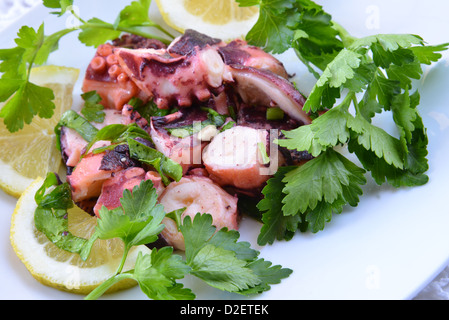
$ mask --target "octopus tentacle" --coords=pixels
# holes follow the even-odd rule
[[[95,91],[100,95],[102,99],[101,103],[107,108],[121,110],[124,104],[128,102],[133,97],[139,94],[139,90],[135,83],[129,79],[129,78],[118,63],[118,59],[113,53],[113,46],[109,44],[104,44],[99,46],[94,57],[87,68],[82,88],[83,92]]]
[[[83,91],[95,90],[102,96],[104,106],[112,108],[121,109],[130,98],[136,96],[145,101],[152,99],[160,109],[167,109],[174,106],[181,107],[189,107],[198,103],[204,103],[221,94],[227,87],[236,92],[245,103],[261,105],[266,107],[279,106],[292,118],[306,124],[310,123],[310,118],[302,110],[305,100],[289,80],[289,76],[281,62],[273,56],[254,46],[249,45],[243,40],[235,40],[227,43],[192,30],[187,30],[184,34],[173,41],[168,47],[155,45],[148,48],[137,48],[130,44],[131,40],[115,41],[128,47],[119,47],[108,44],[99,47],[86,72]]]
[[[257,69],[268,70],[288,80],[289,76],[282,62],[280,61],[270,54],[258,47],[249,45],[245,40],[237,39],[223,46],[219,47],[218,50],[222,57],[226,65],[239,65],[256,68]]]
[[[194,101],[205,101],[210,98],[212,90],[218,90],[223,84],[223,80],[232,80],[220,56],[217,51],[208,45],[201,49],[197,47],[188,54],[184,56],[171,56],[168,51],[164,50],[141,49],[135,50],[120,48],[116,49],[115,53],[118,58],[120,64],[127,74],[146,95],[152,98],[158,107],[162,109],[166,109],[173,104],[182,107],[186,107],[191,106]]]
[[[162,49],[166,49],[166,45],[159,41],[154,39],[149,39],[134,35],[125,35],[120,38],[113,41],[112,44],[107,43],[100,45],[97,49],[95,54],[87,68],[82,88],[82,92],[95,91],[100,95],[102,99],[101,103],[107,108],[121,110],[125,104],[133,97],[137,96],[142,100],[148,100],[148,99],[122,69],[118,62],[117,56],[114,53],[114,48],[121,47],[136,49],[141,48]]]

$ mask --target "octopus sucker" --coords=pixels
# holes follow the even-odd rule
[[[120,65],[126,73],[146,96],[153,98],[159,108],[166,109],[172,104],[182,107],[188,107],[192,105],[194,101],[206,101],[211,95],[211,91],[220,87],[225,80],[232,80],[218,52],[207,44],[204,48],[196,47],[185,56],[171,56],[168,51],[155,50],[151,49],[139,49],[135,50],[122,48],[118,48],[114,50]]]
[[[250,102],[269,107],[278,106],[293,118],[306,124],[310,123],[310,118],[302,110],[304,99],[289,80],[289,75],[280,61],[260,48],[249,45],[246,41],[239,39],[227,43],[189,29],[181,36],[177,38],[168,46],[159,46],[147,48],[123,47],[107,44],[100,46],[88,69],[83,90],[94,89],[101,92],[106,107],[121,108],[129,97],[137,95],[144,100],[153,100],[160,109],[167,109],[174,106],[185,108],[206,101],[229,87],[241,96],[245,103]],[[116,45],[127,41],[115,41]],[[261,98],[254,100],[259,94]],[[110,92],[106,95],[103,91]]]
[[[94,57],[88,66],[86,72],[82,87],[82,92],[95,91],[102,97],[101,103],[107,108],[121,110],[124,104],[139,93],[139,89],[135,83],[129,79],[118,64],[118,60],[113,53],[114,47],[109,44],[103,44],[98,47]]]

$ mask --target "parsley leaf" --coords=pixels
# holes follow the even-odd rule
[[[348,120],[352,117],[348,110],[348,103],[343,103],[340,105],[333,108],[314,120],[309,126],[302,126],[290,131],[283,131],[285,138],[276,141],[278,145],[285,147],[291,150],[308,151],[312,156],[317,156],[328,148],[347,143],[350,136],[350,133],[347,127]]]
[[[142,162],[150,165],[154,167],[158,172],[161,176],[162,180],[165,185],[168,185],[170,182],[169,177],[178,182],[182,177],[182,167],[176,162],[155,149],[149,147],[133,139],[126,139],[130,149],[130,156]]]
[[[140,252],[137,258],[134,271],[132,273],[134,278],[138,283],[142,291],[150,298],[156,300],[191,300],[196,297],[189,288],[183,288],[182,284],[176,282],[177,279],[182,279],[190,270],[183,260],[181,256],[173,254],[173,247],[164,247],[158,250],[153,248],[151,255],[142,255]]]
[[[96,288],[84,298],[87,300],[93,300],[97,299],[107,291],[114,284],[126,279],[131,279],[136,281],[143,292],[150,298],[154,300],[191,300],[195,298],[194,293],[189,288],[184,288],[182,284],[175,281],[184,277],[190,269],[183,260],[181,256],[173,254],[173,248],[169,247],[164,247],[158,250],[153,248],[151,253],[143,255],[140,251],[138,254],[134,269],[124,273],[120,273],[107,280]]]
[[[73,207],[73,203],[71,197],[71,190],[68,183],[60,183],[58,177],[53,173],[48,173],[42,185],[35,196],[37,207],[35,211],[34,218],[36,229],[43,233],[47,238],[59,248],[69,252],[82,254],[86,249],[90,251],[90,244],[86,239],[75,236],[69,232],[68,225],[67,210]]]
[[[355,142],[366,149],[372,151],[374,156],[377,158],[383,159],[386,163],[397,168],[403,168],[403,155],[399,140],[389,134],[381,128],[371,124],[362,117],[361,116],[357,116],[348,120],[348,127],[356,133],[358,134],[353,136],[356,137]]]
[[[339,34],[335,28],[330,15],[323,10],[321,6],[310,0],[237,0],[241,6],[251,6],[258,5],[260,10],[258,21],[248,33],[246,39],[253,44],[265,48],[268,52],[281,53],[291,48],[294,48],[300,60],[302,60],[314,75],[316,66],[322,70],[335,56],[343,47],[343,43],[338,37]]]
[[[294,31],[290,28],[295,22],[299,18],[299,14],[294,9],[294,0],[267,0],[253,1],[237,0],[241,6],[245,6],[258,4],[260,8],[259,18],[255,26],[251,29],[247,35],[247,38],[250,39],[253,44],[260,47],[265,47],[268,51],[272,51],[274,53],[282,53],[290,47],[294,36]]]
[[[83,30],[78,34],[78,39],[87,46],[97,47],[102,44],[103,44],[109,40],[116,39],[121,35],[122,31],[118,30],[114,28],[113,24],[106,22],[98,18],[91,18],[84,24],[80,28]]]
[[[105,117],[104,108],[100,103],[102,99],[100,95],[95,91],[90,91],[82,94],[81,96],[85,102],[84,106],[81,110],[81,112],[86,119],[91,122],[103,123]]]
[[[133,1],[130,5],[126,6],[123,10],[120,11],[119,16],[115,23],[116,26],[124,26],[128,27],[139,26],[154,26],[154,23],[149,19],[148,14],[151,2],[151,0],[142,0],[138,1]]]
[[[312,73],[316,75],[315,70],[317,68],[323,70],[335,57],[343,48],[343,42],[339,37],[338,31],[335,28],[331,15],[325,12],[322,7],[312,1],[306,0],[296,1],[297,9],[301,14],[301,16],[293,27],[295,34],[294,41],[292,45],[298,57],[309,69]]]
[[[266,185],[262,191],[264,198],[257,204],[257,208],[263,213],[262,218],[263,225],[257,239],[257,243],[262,246],[268,244],[272,244],[277,240],[291,240],[297,230],[302,224],[302,218],[300,214],[284,216],[282,209],[283,205],[282,201],[286,194],[283,191],[285,184],[283,181],[286,173],[294,169],[294,167],[280,167],[273,177],[268,180]]]
[[[110,210],[103,206],[99,211],[99,216],[95,236],[101,239],[105,239],[120,238],[124,243],[124,258],[125,258],[131,247],[143,244],[151,243],[157,240],[157,235],[162,231],[164,227],[161,223],[165,215],[162,205],[156,203],[157,199],[157,195],[151,180],[143,180],[140,185],[134,187],[132,191],[124,189],[123,196],[120,200],[122,206]],[[119,274],[124,263],[124,259],[117,272]]]
[[[174,39],[173,35],[149,18],[149,7],[151,3],[151,0],[139,0],[137,1],[132,1],[131,4],[122,9],[113,23],[109,23],[97,18],[91,18],[86,22],[80,19],[81,24],[80,27],[81,31],[78,38],[83,43],[88,46],[92,46],[96,47],[106,42],[106,41],[116,39],[124,32],[140,35],[144,37],[157,39],[167,44],[170,42],[165,38],[154,34],[150,34],[143,29],[149,27],[155,28],[165,34],[170,39]]]
[[[0,50],[0,57],[3,61],[0,66],[0,70],[4,72],[0,80],[0,102],[6,102],[0,111],[0,117],[2,117],[6,126],[10,132],[16,132],[23,128],[24,124],[29,124],[36,115],[42,118],[50,118],[53,114],[55,106],[53,101],[54,95],[51,89],[33,84],[29,81],[30,71],[31,67],[44,43],[44,26],[42,23],[38,30],[25,26],[20,29],[15,40],[17,47],[10,49],[4,49]]]
[[[60,16],[64,15],[67,11],[69,7],[73,5],[73,0],[43,0],[43,3],[45,7],[56,9],[61,9],[60,11],[50,12],[53,14]]]
[[[26,80],[20,81],[16,81],[12,80],[11,84],[17,84],[12,88],[16,91],[13,97],[4,105],[0,111],[0,117],[2,117],[6,126],[10,132],[16,132],[23,128],[24,123],[30,124],[34,116],[37,115],[42,118],[51,118],[55,106],[53,101],[54,97],[53,91],[48,88],[36,85]],[[4,89],[2,89],[2,96],[4,92]]]
[[[363,175],[364,170],[355,166],[355,165],[340,154],[332,149],[328,149],[319,156],[315,158],[287,173],[283,180],[287,185],[283,190],[287,194],[283,201],[285,215],[295,215],[298,210],[303,213],[309,209],[314,209],[321,200],[332,203],[341,197],[345,196],[346,189],[354,182],[360,185],[364,184],[366,180]],[[361,188],[356,192],[361,194]]]
[[[292,271],[288,269],[277,266],[271,266],[271,262],[267,262],[262,259],[257,259],[259,252],[250,248],[249,242],[237,242],[239,235],[237,231],[229,231],[225,228],[220,229],[215,234],[216,229],[212,224],[212,216],[206,213],[202,214],[198,213],[192,220],[190,216],[186,216],[181,227],[180,227],[184,237],[186,248],[186,264],[191,267],[191,274],[203,280],[210,285],[221,290],[247,295],[255,293],[259,293],[269,289],[271,284],[277,283],[283,278],[287,277]],[[261,268],[262,265],[266,269]]]
[[[68,110],[64,112],[54,130],[58,138],[57,139],[58,147],[60,150],[60,141],[61,127],[67,127],[76,130],[83,138],[85,140],[89,142],[94,140],[99,130],[96,128],[86,119],[73,110]]]
[[[91,292],[85,299],[96,299],[106,292],[109,287],[118,282],[125,279],[132,279],[137,281],[142,291],[151,299],[195,299],[193,292],[176,281],[188,274],[198,277],[210,285],[221,290],[247,295],[259,293],[270,289],[270,285],[278,283],[291,274],[292,270],[277,265],[273,266],[271,262],[258,258],[259,252],[250,248],[249,242],[238,242],[239,235],[237,231],[224,228],[217,230],[212,224],[212,216],[206,213],[202,214],[198,213],[193,220],[187,215],[180,228],[185,240],[186,248],[184,261],[180,255],[173,254],[173,247],[164,247],[160,249],[152,249],[151,254],[145,254],[139,253],[136,261],[135,268],[126,272],[121,272],[124,261],[131,246],[154,242],[156,236],[164,227],[162,221],[165,216],[162,206],[157,203],[157,196],[150,180],[145,180],[131,191],[125,190],[121,202],[122,206],[112,210],[102,207],[96,230],[92,238],[108,239],[118,237],[125,243],[125,251],[122,262],[114,276],[107,280]]]
[[[315,157],[305,164],[285,172],[281,171],[270,180],[263,191],[264,195],[258,206],[263,213],[263,225],[259,239],[259,243],[271,243],[276,239],[287,239],[300,223],[308,224],[312,231],[322,230],[326,222],[330,221],[332,214],[341,212],[344,205],[356,206],[362,193],[360,186],[366,182],[365,173],[369,173],[377,184],[388,183],[395,187],[423,185],[429,180],[425,173],[428,169],[426,131],[418,110],[419,92],[413,88],[414,80],[420,79],[423,74],[422,65],[438,61],[441,57],[441,51],[447,50],[449,43],[429,47],[419,35],[405,34],[380,34],[357,38],[351,35],[317,4],[310,0],[273,1],[267,0],[239,0],[241,5],[258,5],[260,9],[260,18],[245,38],[252,44],[263,46],[265,50],[275,53],[293,49],[302,63],[314,74],[317,80],[304,106],[304,110],[313,116],[312,124],[289,131],[283,131],[284,137],[275,141],[282,147],[292,150],[307,151]],[[381,126],[373,124],[373,118],[384,112],[389,112],[398,134],[390,134]],[[345,147],[358,158],[361,168],[337,152],[335,147]],[[262,23],[276,14],[281,14],[276,22],[284,21],[283,32],[273,23]],[[286,217],[294,217],[293,224],[287,226]]]

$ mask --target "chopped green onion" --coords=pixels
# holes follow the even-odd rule
[[[269,120],[282,120],[284,117],[284,111],[281,109],[277,107],[269,107],[271,108],[267,108],[266,115],[266,119]]]
[[[261,153],[262,159],[264,165],[269,163],[270,161],[270,159],[267,153],[265,144],[261,142],[258,143],[259,152]]]

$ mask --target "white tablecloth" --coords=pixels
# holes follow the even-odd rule
[[[42,1],[40,0],[0,0],[0,31],[14,21],[30,10],[36,5]],[[414,299],[417,300],[449,300],[449,266],[444,270],[420,292]]]

